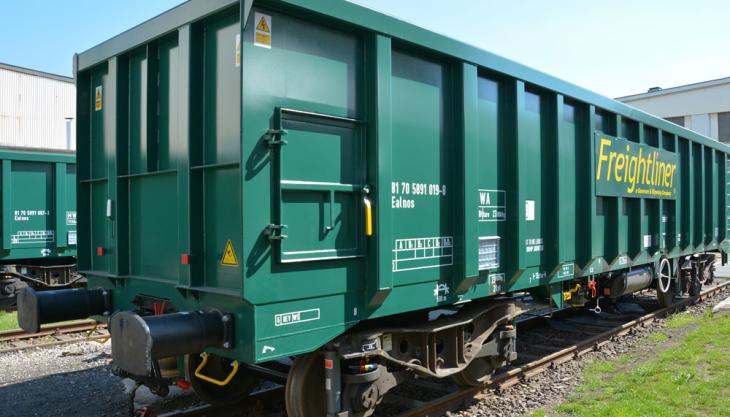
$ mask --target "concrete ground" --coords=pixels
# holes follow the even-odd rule
[[[730,263],[723,266],[719,260],[715,263],[715,276],[720,277],[730,277]],[[713,313],[730,312],[730,297],[721,302],[716,305],[713,309]]]

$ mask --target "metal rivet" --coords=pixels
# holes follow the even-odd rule
[[[229,342],[224,342],[223,345],[223,347],[227,349],[231,347],[231,343]]]

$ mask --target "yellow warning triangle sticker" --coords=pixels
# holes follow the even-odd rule
[[[268,33],[270,33],[270,29],[266,20],[266,16],[262,16],[256,28],[256,30]]]
[[[230,239],[229,239],[226,244],[221,260],[221,264],[227,266],[239,266],[238,260],[232,243]]]
[[[95,96],[96,100],[102,99],[101,98],[101,89],[97,89],[96,91],[96,95]]]

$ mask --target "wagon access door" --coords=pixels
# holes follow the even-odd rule
[[[365,216],[364,202],[367,197],[368,190],[365,184],[365,162],[362,130],[360,120],[283,108],[278,108],[275,117],[276,127],[270,133],[269,143],[276,148],[275,168],[278,172],[277,206],[279,225],[269,225],[270,238],[280,241],[278,253],[280,263],[285,263],[358,257],[364,255]]]

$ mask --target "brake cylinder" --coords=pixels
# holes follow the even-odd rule
[[[635,269],[615,275],[608,279],[603,288],[603,295],[613,299],[642,290],[650,286],[653,278],[652,268],[648,267],[644,267]]]

